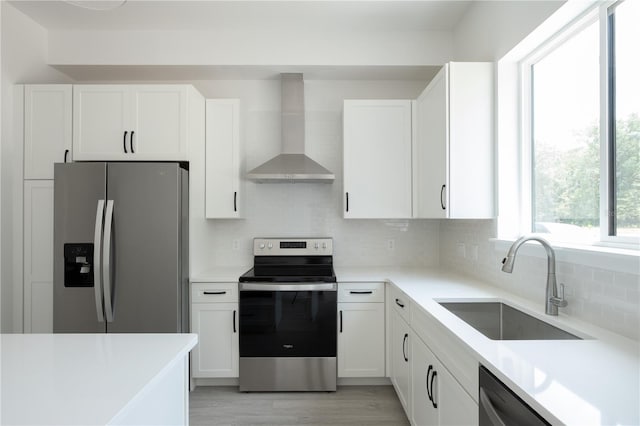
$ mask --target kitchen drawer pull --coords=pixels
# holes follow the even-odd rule
[[[237,333],[236,322],[236,310],[233,310],[233,332],[236,333]]]
[[[226,291],[203,291],[203,294],[206,295],[223,295],[227,293]]]
[[[123,140],[123,145],[124,153],[127,154],[128,152],[126,146],[126,139],[128,132],[129,131],[125,131],[124,133]]]
[[[408,358],[406,354],[405,346],[408,339],[408,333],[405,333],[403,340],[402,348],[403,350],[403,357],[406,363],[407,361],[408,363]]]
[[[135,153],[134,148],[134,143],[133,145],[134,137],[134,131],[131,131],[130,142],[130,149],[132,154]]]
[[[406,307],[405,306],[404,303],[403,305],[397,297],[395,300],[395,303],[402,308]]]
[[[437,375],[437,370],[436,372],[435,368],[431,376],[430,385],[430,389],[431,393],[430,398],[434,408],[436,409],[438,408],[437,404],[435,400],[434,390],[433,385],[434,385],[434,381]]]
[[[443,196],[446,186],[447,185],[442,185],[441,189],[440,198],[441,206],[442,210],[446,210],[446,207],[444,203]]]
[[[343,311],[341,310],[339,311],[340,321],[340,325],[339,332],[342,333],[343,331]]]
[[[353,290],[349,292],[351,293],[349,294],[360,295],[364,295],[371,294],[374,292],[370,290],[366,291],[357,291]]]
[[[234,212],[237,212],[237,192],[234,192],[234,201],[233,199]]]
[[[429,377],[433,369],[433,366],[430,364],[428,367],[425,382],[426,388],[428,397],[431,402],[433,401],[433,397],[432,396],[429,381]]]
[[[350,193],[346,192],[346,212],[349,212],[349,194]]]

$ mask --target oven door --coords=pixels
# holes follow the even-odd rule
[[[336,357],[337,347],[337,285],[333,283],[272,284],[256,283],[240,283],[239,328],[240,357],[276,357],[280,358],[293,357]]]

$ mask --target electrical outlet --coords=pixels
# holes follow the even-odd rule
[[[238,239],[234,239],[232,242],[232,246],[233,250],[239,250],[239,241]]]
[[[387,243],[387,247],[389,251],[395,250],[395,240],[393,239],[389,239]]]

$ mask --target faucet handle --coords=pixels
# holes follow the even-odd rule
[[[559,297],[551,297],[551,303],[559,307],[566,307],[568,304],[564,297],[564,284],[560,283],[559,285],[560,289],[559,293],[560,293]]]

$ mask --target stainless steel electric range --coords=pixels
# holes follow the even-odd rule
[[[333,246],[331,238],[255,238],[254,243],[254,267],[239,278],[239,344],[240,348],[239,381],[239,391],[335,391],[337,378],[337,289],[336,278],[333,268]]]

